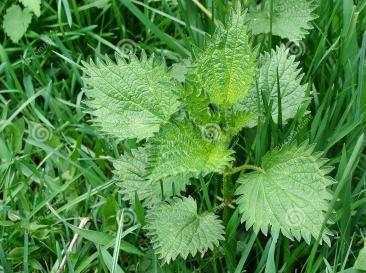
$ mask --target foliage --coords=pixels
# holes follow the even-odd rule
[[[168,263],[172,260],[176,259],[178,255],[186,259],[190,253],[193,257],[198,252],[205,253],[207,249],[211,249],[219,244],[219,240],[223,240],[224,227],[221,225],[221,221],[217,219],[217,216],[211,213],[197,214],[197,205],[194,198],[187,198],[172,200],[170,205],[165,203],[160,205],[150,213],[148,227],[153,238],[154,247],[157,253],[164,261]]]
[[[38,17],[41,15],[41,0],[19,0],[25,7],[29,9]]]
[[[278,123],[279,111],[281,111],[282,122],[285,122],[289,119],[294,118],[297,112],[304,102],[306,98],[307,84],[302,84],[303,75],[298,67],[299,63],[295,61],[295,56],[290,54],[288,49],[283,44],[269,53],[265,53],[261,58],[261,65],[256,85],[252,89],[248,97],[247,96],[240,107],[247,109],[253,114],[249,126],[255,126],[260,116],[263,120],[263,117],[267,111],[271,113],[273,120]],[[280,94],[280,101],[277,95]],[[281,103],[279,107],[279,100]]]
[[[149,162],[147,149],[141,147],[135,150],[131,150],[131,154],[127,153],[114,162],[115,172],[120,184],[121,190],[125,199],[134,203],[135,199],[135,194],[137,194],[138,199],[145,202],[147,206],[153,206],[165,197],[170,197],[180,193],[182,191],[184,191],[186,186],[189,182],[189,177],[180,175],[169,177],[163,180],[161,184],[156,182],[148,177],[149,173],[148,170]]]
[[[313,12],[316,7],[313,0],[273,0],[273,8],[271,9],[270,1],[267,1],[263,10],[255,11],[251,13],[249,25],[254,34],[265,33],[271,33],[290,40],[291,41],[298,42],[304,38],[312,28],[311,23],[316,17]]]
[[[162,129],[160,133],[151,141],[151,147],[149,148],[151,156],[151,160],[150,164],[151,172],[149,178],[154,181],[158,181],[166,177],[181,175],[189,175],[197,177],[201,175],[206,175],[212,172],[224,173],[225,168],[230,166],[232,151],[226,148],[223,144],[218,141],[212,140],[206,137],[204,132],[202,132],[187,121],[188,122],[182,122],[176,125],[170,125]]]
[[[240,185],[237,190],[239,210],[242,214],[242,221],[246,221],[247,228],[253,226],[254,230],[261,230],[266,234],[270,225],[273,231],[281,232],[291,239],[295,238],[299,240],[302,236],[309,244],[312,236],[316,239],[320,236],[330,245],[330,241],[326,234],[321,234],[322,226],[325,221],[325,213],[329,206],[329,201],[333,198],[327,188],[334,182],[327,176],[330,169],[324,166],[326,162],[313,153],[313,148],[305,144],[298,147],[295,146],[283,147],[279,150],[272,151],[263,157],[261,170],[248,174],[242,174],[237,181]]]
[[[3,22],[3,27],[5,32],[10,38],[14,43],[18,43],[20,39],[24,36],[32,20],[32,13],[34,13],[38,18],[41,14],[41,0],[18,0],[23,4],[25,8],[23,10],[18,4],[14,4],[6,10],[6,14],[4,15]]]
[[[256,96],[249,98],[252,103],[248,108],[238,103],[248,96],[249,90],[253,85],[255,66],[254,51],[251,47],[245,24],[245,14],[233,12],[227,22],[227,27],[219,27],[197,58],[194,69],[187,79],[188,84],[183,89],[183,101],[187,111],[180,116],[172,116],[178,109],[176,93],[166,69],[154,66],[154,58],[138,60],[134,55],[128,63],[118,56],[116,65],[108,60],[97,65],[86,64],[84,83],[92,88],[85,89],[86,94],[94,99],[89,104],[93,108],[98,124],[102,125],[104,131],[120,139],[135,138],[139,140],[150,137],[147,144],[147,158],[137,160],[137,168],[126,167],[126,159],[122,159],[117,167],[121,177],[128,175],[124,180],[123,189],[127,199],[132,200],[135,192],[140,199],[146,199],[146,188],[154,192],[153,196],[163,197],[164,193],[159,194],[159,181],[164,185],[164,180],[180,176],[187,179],[191,177],[198,178],[214,173],[225,174],[230,171],[233,151],[228,150],[227,146],[234,135],[226,132],[238,133],[241,127],[245,126],[250,112],[260,115],[264,107],[256,108],[255,105],[261,105],[259,91],[255,92]],[[308,244],[312,236],[316,239],[319,235],[330,244],[327,234],[322,232],[322,226],[325,221],[324,214],[327,210],[332,196],[326,189],[332,183],[327,177],[329,170],[323,167],[323,161],[314,155],[311,148],[295,145],[269,154],[263,158],[263,171],[241,176],[238,181],[241,185],[237,191],[240,196],[238,201],[243,220],[247,221],[247,227],[254,226],[255,231],[261,229],[267,234],[268,225],[275,231],[280,231],[290,239],[303,237]],[[200,227],[200,221],[191,223],[191,219],[196,211],[194,199],[184,199],[183,203],[165,206],[161,209],[152,207],[148,212],[148,217],[157,220],[148,222],[147,229],[153,229],[152,235],[157,253],[168,263],[181,255],[185,260],[190,252],[193,256],[198,251],[212,248],[211,242],[219,241],[219,232],[210,233],[209,224]],[[284,120],[294,117],[304,99],[306,86],[301,84],[302,77],[298,65],[285,47],[281,46],[275,51],[265,54],[259,68],[260,72],[257,87],[270,102],[281,93],[281,106],[273,104],[271,112],[278,116],[277,109],[282,107]],[[178,193],[184,190],[186,183],[178,182]],[[244,118],[234,112],[233,107],[244,113]],[[185,203],[189,205],[189,214],[185,215]],[[292,224],[293,217],[298,218],[299,223]],[[227,123],[223,126],[221,120],[221,114]],[[131,179],[128,174],[131,173],[139,179]],[[179,226],[187,230],[187,234],[181,232]],[[168,196],[173,195],[168,184]],[[188,229],[191,225],[199,231]],[[210,105],[216,108],[210,113]],[[198,238],[190,237],[197,232]],[[127,109],[132,114],[124,114]],[[159,130],[159,124],[165,123]],[[174,227],[178,227],[176,235]],[[203,237],[211,238],[205,241]]]
[[[245,16],[239,12],[232,14],[227,27],[219,26],[203,50],[199,53],[196,64],[196,68],[193,72],[197,78],[195,84],[201,87],[203,92],[207,94],[210,102],[224,109],[230,108],[244,98],[245,98],[252,84],[253,78],[255,71],[255,59],[256,55],[250,43],[246,25],[244,24]]]
[[[25,33],[32,19],[32,15],[29,9],[23,9],[19,6],[17,5],[13,5],[9,8],[8,8],[4,18],[3,26],[4,30],[12,40],[13,42],[17,43]]]
[[[94,110],[93,113],[96,117],[96,123],[101,127],[103,131],[122,140],[128,138],[133,138],[142,139],[152,137],[154,133],[159,131],[160,126],[168,121],[171,115],[176,112],[179,106],[175,93],[176,86],[166,71],[164,64],[156,62],[154,58],[147,59],[144,55],[140,61],[134,56],[128,62],[117,56],[117,63],[113,63],[111,60],[99,61],[96,65],[92,62],[89,64],[85,63],[85,73],[84,82],[86,87],[85,92],[90,99],[88,105]]]
[[[113,272],[206,273],[233,272],[273,273],[359,272],[363,269],[366,207],[365,196],[366,163],[364,134],[365,118],[366,2],[362,0],[334,1],[288,1],[272,0],[250,1],[213,1],[49,0],[2,0],[0,6],[0,272],[12,273]],[[251,189],[267,195],[256,195]]]
[[[357,270],[366,271],[366,247],[364,247],[360,252],[355,264],[354,267]]]

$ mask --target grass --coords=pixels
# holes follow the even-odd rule
[[[107,54],[113,56],[115,49],[123,54],[133,51],[139,54],[142,50],[164,56],[169,64],[179,61],[194,53],[195,47],[203,45],[205,33],[212,33],[216,23],[224,18],[230,8],[229,1],[167,1],[110,0],[110,5],[105,10],[94,7],[93,1],[51,0],[42,2],[42,15],[33,21],[25,37],[17,44],[12,43],[4,33],[0,32],[0,220],[0,270],[7,273],[24,272],[116,272],[245,272],[340,272],[352,267],[365,238],[366,226],[366,160],[364,132],[366,97],[366,0],[347,0],[339,1],[319,0],[315,28],[299,46],[288,44],[303,64],[307,79],[317,91],[306,112],[294,119],[293,125],[280,128],[267,121],[256,129],[244,131],[236,141],[236,148],[257,163],[267,151],[291,138],[302,140],[308,139],[324,152],[335,168],[331,175],[338,181],[332,188],[337,197],[332,204],[334,211],[328,214],[334,236],[331,246],[293,242],[281,236],[277,240],[245,231],[236,210],[228,209],[226,240],[214,253],[186,261],[180,260],[172,265],[161,268],[144,233],[137,224],[136,217],[141,219],[142,209],[136,204],[137,214],[122,200],[113,177],[110,160],[136,144],[132,142],[118,143],[103,136],[91,124],[90,117],[85,111],[81,86],[81,61]],[[220,182],[212,179],[197,185],[208,190],[210,194],[208,203],[221,204],[214,194],[220,192]],[[263,36],[256,41],[263,50],[278,43],[279,39]],[[3,14],[12,1],[5,0],[0,3],[0,13]],[[200,206],[206,206],[203,196]],[[245,1],[252,5],[256,1]]]

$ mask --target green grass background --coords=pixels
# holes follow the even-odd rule
[[[363,139],[366,84],[365,62],[366,46],[366,0],[317,0],[319,17],[314,23],[314,29],[299,46],[291,45],[304,69],[305,79],[317,90],[307,110],[294,119],[291,126],[280,128],[268,121],[255,130],[243,131],[236,141],[236,148],[256,163],[270,149],[282,143],[290,137],[299,141],[308,139],[324,152],[335,168],[332,174],[339,182],[331,188],[337,195],[331,228],[335,234],[331,247],[315,243],[293,242],[281,236],[274,249],[271,238],[245,231],[234,211],[230,212],[226,233],[227,241],[212,253],[185,261],[179,260],[172,265],[161,268],[158,261],[149,248],[149,241],[135,223],[133,210],[128,211],[124,233],[118,232],[117,216],[120,209],[127,206],[121,199],[113,177],[110,160],[136,144],[132,142],[118,143],[99,133],[92,125],[83,103],[81,61],[105,55],[113,56],[115,49],[123,54],[131,52],[139,54],[142,50],[164,56],[168,64],[182,61],[203,44],[205,35],[214,31],[213,20],[222,20],[230,10],[231,1],[157,0],[110,0],[108,7],[98,8],[106,1],[57,0],[43,1],[41,17],[34,17],[26,36],[16,45],[0,30],[0,272],[108,272],[118,262],[115,272],[253,272],[340,272],[352,266],[363,244],[366,228],[366,162]],[[279,43],[279,39],[262,36],[255,39],[263,51]],[[113,260],[114,239],[123,237],[118,260]],[[0,22],[5,11],[14,1],[2,0],[0,4]],[[80,235],[72,252],[64,253],[76,234]],[[209,193],[220,192],[219,183],[209,183]],[[77,229],[83,216],[89,219],[85,227],[91,231]],[[255,5],[254,1],[242,1],[244,6]],[[58,271],[65,256],[64,268]],[[212,194],[212,202],[220,203]]]

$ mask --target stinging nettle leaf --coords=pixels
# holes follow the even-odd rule
[[[273,0],[272,27],[272,34],[276,35],[294,42],[298,42],[304,38],[312,28],[311,21],[318,17],[313,12],[316,8],[313,0]],[[270,16],[270,1],[266,1],[264,10],[254,11],[249,14],[249,26],[253,33],[253,34],[270,33],[271,29],[270,24],[271,23]]]
[[[212,141],[206,139],[204,133],[188,121],[184,121],[177,124],[170,124],[164,127],[152,140],[150,149],[151,159],[150,165],[151,173],[149,178],[154,181],[160,180],[168,177],[172,177],[180,175],[197,177],[201,175],[206,175],[212,172],[223,173],[225,169],[231,165],[233,151],[228,149],[224,143]]]
[[[219,26],[218,28],[203,50],[199,54],[197,58],[196,67],[194,71],[196,84],[202,87],[205,93],[207,93],[211,103],[216,105],[225,109],[229,108],[246,97],[252,84],[256,67],[255,63],[256,57],[256,53],[251,46],[246,26],[244,20],[245,16],[239,12],[232,14],[230,19],[226,28]]]
[[[108,59],[103,62],[99,60],[96,65],[92,62],[88,63],[84,63],[84,89],[88,98],[87,103],[92,110],[92,113],[95,117],[95,123],[100,126],[103,131],[121,140],[135,138],[139,140],[151,137],[158,131],[161,125],[167,123],[171,115],[177,111],[180,105],[176,93],[177,86],[173,82],[168,73],[165,64],[156,60],[152,57],[148,59],[144,54],[139,61],[138,57],[133,56],[127,61],[119,56],[116,57],[117,61],[116,63]]]
[[[160,202],[163,198],[162,193],[164,198],[173,196],[174,195],[179,195],[189,183],[189,177],[180,176],[176,176],[164,179],[161,184],[160,182],[148,180],[148,155],[146,147],[141,147],[128,153],[127,152],[114,162],[115,174],[119,180],[119,185],[124,198],[132,203],[134,202],[136,192],[140,201],[143,201],[146,206],[151,207]]]
[[[182,103],[190,119],[197,125],[201,127],[203,131],[209,131],[214,129],[222,141],[229,143],[232,137],[236,135],[241,129],[252,122],[256,117],[254,114],[247,111],[237,105],[229,109],[224,109],[220,111],[220,109],[213,109],[209,99],[207,95],[200,91],[191,83],[187,83],[184,89],[182,89]]]
[[[285,122],[289,119],[295,117],[298,110],[306,100],[307,98],[306,92],[309,84],[301,84],[304,75],[298,67],[300,63],[295,61],[295,56],[289,53],[289,49],[284,46],[286,45],[281,45],[274,50],[261,56],[259,74],[256,86],[253,87],[249,95],[242,103],[237,106],[238,109],[247,110],[253,114],[251,121],[248,123],[248,127],[253,127],[257,125],[258,117],[265,117],[265,110],[264,101],[272,108],[270,110],[272,115],[273,121],[277,123],[278,117],[278,87],[281,95],[281,105],[282,121]]]
[[[29,9],[38,17],[41,15],[41,0],[19,0],[25,7]]]
[[[26,8],[24,9],[17,5],[12,5],[11,7],[7,9],[3,19],[3,27],[5,32],[10,38],[14,43],[18,43],[21,38],[23,37],[27,30],[30,24],[32,19],[32,15],[29,9]]]
[[[247,229],[253,227],[255,231],[262,230],[266,235],[270,226],[273,231],[280,231],[287,237],[291,239],[295,238],[299,241],[302,237],[309,244],[312,236],[317,239],[320,234],[325,217],[325,213],[328,209],[332,195],[326,188],[335,182],[328,175],[331,169],[326,166],[326,160],[322,159],[319,154],[315,154],[312,147],[305,144],[300,146],[286,146],[281,149],[270,152],[263,158],[262,165],[262,170],[247,174],[241,174],[238,180],[239,186],[236,192],[238,196],[237,201],[242,217],[242,222],[246,222]],[[326,229],[321,238],[330,245],[329,236],[330,232]]]
[[[219,244],[219,241],[224,239],[224,228],[216,215],[212,213],[197,214],[197,206],[196,202],[193,198],[189,197],[180,199],[176,198],[170,203],[163,203],[154,210],[150,211],[148,215],[148,223],[147,228],[152,239],[156,253],[161,257],[166,264],[180,256],[185,259],[190,255],[195,256],[198,252],[205,253],[208,249],[212,249]]]
[[[216,123],[217,125],[220,121],[219,113],[210,108],[210,101],[207,95],[200,91],[196,84],[188,82],[182,90],[181,99],[183,106],[188,114],[190,120],[196,123],[194,124],[202,125]]]

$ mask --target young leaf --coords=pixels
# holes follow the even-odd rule
[[[169,120],[170,116],[178,110],[179,104],[175,93],[177,88],[171,79],[164,64],[157,61],[152,57],[149,59],[144,55],[140,60],[133,56],[127,61],[121,57],[117,56],[117,64],[108,59],[104,62],[98,61],[96,65],[92,62],[88,63],[84,63],[84,89],[89,99],[87,103],[93,110],[96,124],[100,126],[103,131],[121,140],[129,138],[136,138],[139,140],[151,137],[155,133],[159,131],[160,125],[165,123]]]
[[[187,83],[182,94],[182,103],[186,110],[190,119],[204,130],[216,127],[219,132],[221,140],[228,142],[230,142],[231,138],[235,135],[245,126],[251,123],[255,119],[255,115],[246,111],[242,111],[243,107],[236,106],[229,109],[212,109],[209,98],[202,92],[200,93],[198,89],[191,83]]]
[[[311,21],[318,17],[312,13],[316,7],[313,0],[273,0],[272,27],[272,34],[296,42],[302,40],[308,33],[308,31],[312,29]],[[270,1],[266,1],[264,9],[250,13],[249,18],[249,26],[253,33],[253,34],[270,33],[271,29],[270,23],[271,25],[270,13],[271,15]]]
[[[29,9],[25,8],[26,9],[23,9],[19,6],[13,4],[11,7],[6,10],[6,13],[4,17],[3,26],[5,32],[10,38],[14,43],[18,43],[19,41],[23,36],[25,34],[32,19],[32,15]]]
[[[366,240],[365,243],[365,247],[361,250],[354,266],[355,269],[358,270],[362,271],[366,271]]]
[[[188,114],[189,119],[198,125],[203,126],[207,124],[213,124],[211,123],[220,124],[220,114],[218,113],[218,109],[213,109],[210,105],[210,100],[208,96],[203,92],[199,88],[195,83],[188,82],[182,90],[181,97],[182,102],[183,106]]]
[[[206,212],[201,215],[197,214],[197,204],[193,198],[189,197],[188,198],[176,199],[170,203],[172,204],[164,203],[148,214],[148,223],[147,227],[153,239],[154,248],[163,261],[168,263],[180,256],[185,259],[190,255],[195,256],[197,252],[204,253],[209,249],[212,249],[219,244],[219,240],[223,240],[224,228],[215,214]]]
[[[29,9],[38,17],[41,15],[41,0],[19,0],[25,7]]]
[[[218,28],[204,50],[200,52],[197,61],[196,68],[194,71],[196,77],[197,85],[202,87],[205,93],[207,93],[211,103],[216,105],[225,109],[229,108],[246,97],[252,84],[256,66],[255,63],[256,53],[252,48],[249,39],[246,26],[244,22],[244,15],[238,12],[231,15],[227,28],[220,26]]]
[[[151,158],[150,166],[151,170],[150,179],[156,181],[169,177],[173,177],[178,175],[193,176],[205,175],[212,172],[216,172],[221,173],[231,164],[233,151],[227,149],[225,144],[219,141],[215,141],[216,136],[212,136],[212,141],[205,133],[201,131],[188,121],[185,121],[178,124],[170,124],[164,127],[156,137],[152,139],[150,150]]]
[[[282,121],[284,122],[291,118],[293,118],[302,104],[306,99],[307,84],[302,85],[301,83],[303,76],[300,68],[298,68],[299,62],[295,62],[295,56],[290,54],[288,49],[283,45],[281,45],[274,50],[261,56],[259,76],[258,75],[257,84],[251,91],[249,95],[241,104],[236,107],[239,109],[246,110],[254,114],[252,119],[248,126],[252,127],[256,125],[259,116],[265,117],[265,113],[264,100],[267,104],[272,106],[270,110],[274,121],[277,122],[278,118],[278,87],[281,95],[281,105]]]
[[[242,217],[242,222],[246,221],[246,228],[253,227],[257,232],[260,228],[266,235],[270,225],[274,232],[280,231],[287,237],[291,239],[295,238],[299,240],[303,237],[307,243],[310,243],[312,237],[317,238],[321,231],[322,225],[325,219],[325,212],[328,210],[329,202],[332,198],[332,194],[326,188],[334,182],[327,175],[331,169],[325,166],[326,161],[317,154],[313,154],[313,149],[307,145],[300,146],[289,146],[270,152],[263,158],[262,165],[263,170],[241,175],[238,180],[240,184],[235,194],[239,195],[237,201]],[[322,238],[329,244],[328,231],[322,233]]]
[[[255,115],[252,113],[245,111],[240,110],[235,107],[229,113],[228,111],[228,115],[226,119],[226,131],[227,135],[231,138],[239,133],[241,129],[251,123],[252,120],[254,120]]]
[[[155,181],[152,181],[147,178],[148,174],[148,158],[147,149],[141,147],[130,152],[132,153],[127,153],[127,152],[114,162],[115,172],[116,175],[120,181],[119,185],[123,194],[124,199],[133,203],[135,199],[135,195],[136,193],[140,201],[144,201],[145,205],[150,207],[161,201],[163,197],[162,194],[164,194],[164,197],[169,197],[180,194],[180,192],[185,190],[186,185],[189,184],[189,177],[180,176],[176,176],[164,179],[161,184]]]

